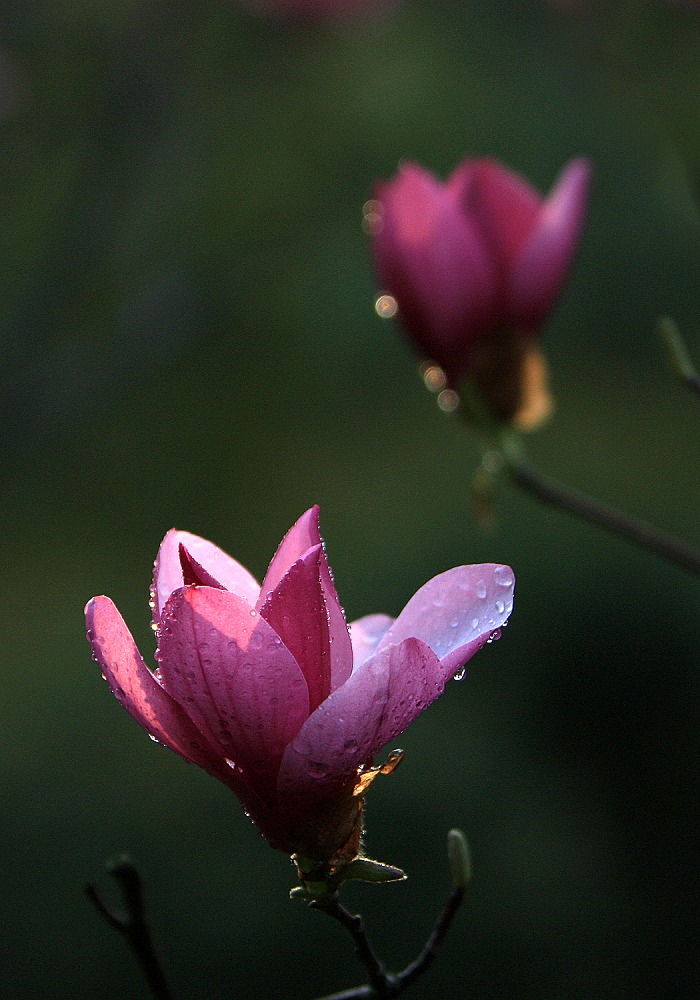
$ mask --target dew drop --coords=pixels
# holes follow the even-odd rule
[[[459,627],[460,621],[458,618],[454,618],[450,623],[450,628],[455,629]]]
[[[504,587],[512,587],[515,581],[514,575],[512,569],[508,566],[498,566],[494,571],[494,579],[497,585]]]
[[[345,740],[344,746],[344,750],[349,752],[353,750],[357,747],[357,740],[353,739]]]
[[[495,603],[496,610],[499,614],[503,614],[505,610],[505,604],[503,601],[499,600]]]
[[[324,778],[328,772],[327,767],[322,762],[314,761],[308,761],[306,767],[308,772],[312,777],[319,778]]]
[[[477,630],[479,627],[480,622],[478,618],[474,618],[471,623],[472,629]]]
[[[485,599],[487,594],[487,590],[486,585],[483,579],[479,580],[474,591],[479,599]]]
[[[88,629],[86,634],[87,636],[88,641],[92,642],[95,638],[95,633],[93,629]]]
[[[464,666],[454,674],[453,679],[458,682],[462,681],[465,675],[466,671],[466,667]]]

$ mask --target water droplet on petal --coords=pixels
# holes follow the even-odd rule
[[[312,777],[319,778],[323,778],[327,775],[328,771],[327,767],[322,762],[314,761],[308,761],[306,767],[308,772]]]
[[[512,569],[508,566],[498,566],[494,571],[494,579],[497,585],[505,587],[511,587],[514,583],[515,579]]]
[[[454,674],[453,679],[458,682],[462,681],[465,675],[467,667],[463,666]]]
[[[495,603],[496,611],[500,614],[504,613],[505,609],[505,604],[503,601],[499,600]]]
[[[487,590],[486,585],[483,579],[479,580],[475,588],[475,592],[477,597],[481,599],[485,599],[487,594]]]
[[[353,739],[345,740],[344,746],[344,750],[349,752],[353,750],[357,747],[357,740]]]

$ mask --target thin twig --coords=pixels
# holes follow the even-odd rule
[[[326,903],[311,903],[310,905],[332,917],[348,930],[355,945],[355,952],[358,959],[368,971],[370,983],[368,988],[371,992],[364,995],[381,997],[397,995],[394,989],[393,977],[388,975],[382,963],[376,954],[367,936],[362,917],[358,914],[352,914],[335,898]]]
[[[542,501],[567,511],[604,529],[621,536],[695,574],[700,574],[700,552],[693,547],[659,530],[648,523],[618,511],[541,473],[523,458],[507,461],[508,469],[512,478],[517,484]]]
[[[452,891],[424,947],[417,958],[396,975],[389,974],[376,954],[366,934],[362,918],[349,912],[335,899],[323,904],[319,902],[309,904],[339,921],[350,933],[355,944],[356,955],[368,970],[370,983],[325,996],[320,1000],[368,1000],[375,997],[384,1000],[398,996],[431,966],[462,902],[466,886],[471,876],[471,865],[467,843],[463,833],[458,830],[451,830],[448,835],[448,852],[452,875]]]
[[[448,932],[455,916],[464,898],[464,887],[456,887],[452,891],[444,907],[432,932],[419,956],[401,972],[397,974],[396,979],[400,985],[402,990],[407,988],[413,981],[426,972],[436,958],[438,949]]]
[[[169,986],[153,941],[150,929],[145,918],[143,891],[140,877],[133,863],[127,857],[122,857],[108,866],[109,872],[120,886],[127,912],[118,911],[109,906],[93,884],[86,885],[85,890],[87,897],[110,926],[122,934],[135,956],[150,990],[155,1000],[172,1000],[173,995]]]

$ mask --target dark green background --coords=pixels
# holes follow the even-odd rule
[[[211,537],[261,577],[281,535],[308,505],[318,502],[338,589],[351,619],[378,609],[395,614],[423,581],[452,565],[483,560],[510,562],[519,580],[511,626],[399,741],[408,754],[400,771],[374,785],[368,807],[368,852],[410,871],[408,883],[348,891],[390,966],[414,957],[448,889],[444,844],[449,826],[464,827],[472,846],[476,877],[441,959],[412,996],[558,1000],[695,996],[699,585],[687,574],[503,487],[497,496],[498,528],[485,536],[470,518],[469,487],[479,455],[474,440],[422,388],[410,348],[371,309],[375,287],[360,221],[362,204],[402,158],[415,158],[444,177],[464,155],[495,155],[547,189],[567,158],[586,153],[596,164],[590,221],[573,281],[544,335],[558,407],[554,421],[530,443],[530,455],[544,470],[697,542],[699,403],[672,378],[652,328],[658,313],[676,316],[699,363],[700,20],[668,3],[600,4],[589,16],[556,12],[534,0],[413,0],[380,20],[309,28],[257,18],[230,0],[2,0],[0,43],[18,78],[15,110],[0,123],[0,498],[2,541],[2,886],[0,990],[10,998],[127,998],[146,993],[130,956],[81,895],[84,881],[102,879],[105,858],[129,849],[146,877],[154,926],[181,998],[311,998],[362,981],[348,941],[337,926],[286,898],[294,876],[287,859],[266,847],[226,788],[149,741],[109,695],[84,641],[82,606],[96,592],[115,599],[145,653],[153,651],[147,602],[152,561],[163,533],[173,525]]]

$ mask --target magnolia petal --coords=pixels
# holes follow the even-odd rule
[[[314,711],[331,692],[330,659],[331,647],[327,614],[320,574],[320,560],[324,552],[320,544],[310,549],[290,567],[259,609],[260,614],[282,640],[297,662],[306,680],[309,698],[309,713]]]
[[[133,718],[155,739],[223,781],[229,784],[230,769],[225,760],[211,745],[186,712],[161,686],[146,666],[122,617],[113,602],[107,597],[99,596],[92,599],[85,608],[89,640],[95,657],[112,691]]]
[[[480,564],[455,568],[436,576],[416,592],[378,645],[375,657],[387,646],[398,643],[411,636],[421,639],[431,648],[442,662],[443,677],[448,677],[459,669],[486,642],[490,635],[505,624],[512,610],[513,603],[514,575],[510,567],[496,564]]]
[[[196,535],[172,528],[163,539],[155,562],[152,592],[154,623],[159,622],[166,603],[172,593],[184,585],[184,581],[178,546],[182,544],[195,561],[226,589],[238,595],[254,606],[260,591],[259,584],[243,566],[214,544]]]
[[[321,539],[318,526],[319,514],[319,507],[315,505],[304,513],[287,532],[278,547],[270,563],[262,585],[259,603],[263,604],[269,594],[273,591],[290,567],[312,547],[321,544]]]
[[[495,275],[492,254],[453,189],[416,164],[404,164],[394,179],[377,187],[376,196],[382,205],[381,222],[372,238],[376,267],[381,284],[399,301],[399,319],[413,338],[423,356],[438,363],[454,379],[461,373],[473,341],[486,331],[494,303]]]
[[[194,586],[175,591],[165,608],[159,633],[161,659],[159,672],[165,689],[179,702],[220,753],[240,766],[256,786],[269,786],[274,780],[283,751],[308,716],[308,692],[303,675],[292,655],[268,623],[241,597],[228,591]]]
[[[543,201],[542,197],[524,178],[491,159],[465,160],[455,171],[448,182],[459,194],[465,210],[476,223],[486,242],[492,249],[502,268],[507,270],[530,235]]]
[[[579,159],[570,162],[563,170],[554,188],[542,206],[530,235],[519,251],[510,276],[509,289],[514,322],[528,329],[537,330],[551,311],[567,277],[579,244],[586,212],[591,176],[591,165],[586,159]]]
[[[257,605],[258,611],[290,568],[313,547],[323,544],[319,528],[319,506],[315,505],[304,513],[286,534],[279,546],[270,564],[263,583]],[[323,550],[319,562],[320,577],[327,612],[331,642],[331,691],[341,685],[352,673],[352,648],[344,613],[336,592],[327,558]]]
[[[278,785],[281,803],[293,808],[295,802],[302,801],[308,809],[309,801],[322,799],[357,778],[358,769],[369,763],[374,754],[406,728],[444,689],[445,684],[438,658],[424,642],[411,638],[399,644],[387,647],[366,662],[309,717],[285,752],[280,769]]]
[[[394,619],[384,614],[370,614],[350,624],[349,628],[353,651],[353,671],[357,670],[360,665],[374,652],[378,644],[393,623]]]

